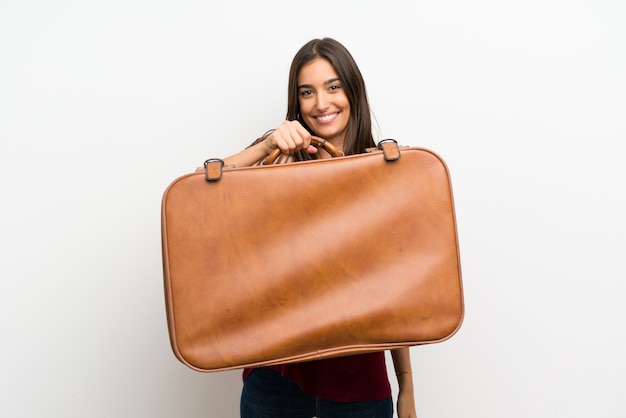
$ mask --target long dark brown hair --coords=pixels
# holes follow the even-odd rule
[[[367,96],[365,84],[361,73],[354,59],[348,50],[339,42],[331,38],[325,38],[311,40],[302,47],[293,58],[289,74],[287,120],[298,120],[313,134],[311,130],[299,116],[300,112],[298,89],[298,76],[301,68],[311,61],[317,58],[323,58],[329,61],[337,73],[350,104],[350,114],[348,128],[344,144],[344,153],[348,155],[362,153],[368,148],[375,146],[372,131],[371,113]],[[308,155],[301,155],[305,160]]]

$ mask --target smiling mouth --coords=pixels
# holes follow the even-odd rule
[[[322,123],[327,123],[332,121],[337,117],[338,113],[339,112],[335,112],[335,113],[325,115],[317,116],[316,115],[315,119]]]

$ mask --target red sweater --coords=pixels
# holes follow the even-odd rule
[[[303,391],[328,400],[339,402],[355,402],[381,400],[391,396],[391,390],[387,374],[384,352],[377,352],[306,362],[272,366],[268,367],[279,372],[283,376],[294,380]],[[243,369],[243,379],[245,380],[254,369]]]

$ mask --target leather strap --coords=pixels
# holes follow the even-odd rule
[[[377,148],[383,151],[384,157],[386,161],[394,161],[399,159],[401,155],[398,145],[396,141],[392,139],[386,139],[379,142]]]
[[[209,159],[204,162],[204,166],[206,171],[206,181],[215,181],[221,179],[222,175],[222,169],[224,165],[224,161],[220,159]]]

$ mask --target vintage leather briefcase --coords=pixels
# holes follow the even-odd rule
[[[204,168],[174,180],[164,193],[162,203],[162,243],[166,310],[172,351],[180,361],[196,371],[215,371],[301,361],[439,342],[454,335],[463,321],[464,309],[458,241],[450,178],[447,166],[439,156],[427,149],[399,146],[388,139],[378,146],[384,149],[358,155],[277,165],[228,168],[219,160],[208,160]]]

